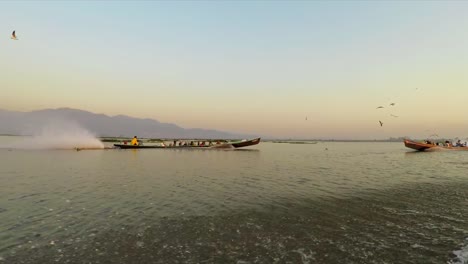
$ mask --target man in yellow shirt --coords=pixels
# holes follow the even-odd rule
[[[134,137],[131,141],[131,145],[133,145],[138,146],[139,144],[137,137],[138,136],[134,136]]]

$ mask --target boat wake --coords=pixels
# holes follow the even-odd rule
[[[87,130],[72,122],[55,122],[43,127],[31,137],[25,137],[23,140],[9,144],[3,147],[14,149],[104,149],[104,145],[97,137]]]
[[[457,250],[453,251],[453,253],[456,257],[451,262],[450,260],[449,264],[464,264],[468,263],[468,238],[466,238],[466,245],[459,250]]]

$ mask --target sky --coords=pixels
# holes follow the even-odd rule
[[[403,136],[422,138],[435,134],[441,137],[468,137],[468,1],[130,1],[0,1],[0,109],[22,111],[67,107],[111,115],[123,114],[140,118],[150,118],[179,125],[186,128],[205,128],[283,138],[336,139],[383,139]],[[10,39],[12,30],[16,30],[18,41]]]

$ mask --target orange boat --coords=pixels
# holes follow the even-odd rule
[[[425,151],[444,150],[468,150],[468,147],[464,146],[460,147],[461,146],[447,146],[430,143],[417,142],[409,140],[404,140],[404,143],[406,147],[419,151]]]

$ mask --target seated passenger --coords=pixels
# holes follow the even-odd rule
[[[139,140],[138,142],[137,136],[133,136],[135,137],[131,140],[131,145],[138,146],[139,144]]]

